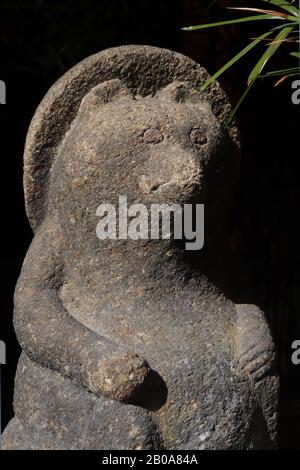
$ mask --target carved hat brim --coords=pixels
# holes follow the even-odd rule
[[[75,66],[62,76],[50,89],[38,107],[32,120],[27,136],[24,155],[24,186],[26,210],[33,231],[42,223],[46,210],[46,204],[47,184],[50,170],[62,141],[76,115],[82,99],[92,88],[101,83],[113,79],[120,79],[134,93],[142,96],[153,95],[159,90],[175,80],[189,82],[195,89],[199,89],[209,76],[205,69],[186,56],[166,49],[148,46],[135,46],[124,46],[108,49],[87,58]],[[214,82],[210,87],[205,90],[205,99],[209,102],[214,113],[224,126],[230,114],[231,108],[228,98],[218,83]],[[238,132],[234,122],[228,128],[229,135],[238,147]]]

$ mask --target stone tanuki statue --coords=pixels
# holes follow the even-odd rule
[[[15,381],[14,416],[4,431],[2,447],[6,449],[242,449],[274,447],[276,440],[277,375],[274,369],[274,348],[263,313],[254,305],[234,302],[220,286],[227,275],[226,266],[220,262],[222,222],[238,170],[239,158],[238,133],[234,125],[225,127],[231,108],[217,82],[203,92],[200,85],[207,79],[206,71],[190,59],[171,51],[145,46],[129,46],[110,49],[85,60],[71,70],[52,87],[37,110],[28,134],[25,151],[25,197],[28,216],[35,235],[25,260],[15,293],[14,325],[22,350]],[[97,208],[101,202],[117,206],[119,196],[127,196],[128,205],[139,203],[149,208],[151,204],[205,204],[205,241],[203,250],[186,251],[183,242],[171,236],[167,239],[99,239],[96,234]]]

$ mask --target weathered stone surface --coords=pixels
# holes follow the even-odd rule
[[[54,85],[39,107],[30,127],[25,152],[25,190],[27,211],[35,236],[25,260],[15,293],[15,329],[23,351],[17,371],[14,403],[15,416],[3,434],[3,449],[193,449],[266,448],[274,446],[276,435],[277,376],[274,370],[274,348],[263,313],[253,305],[235,305],[212,281],[222,235],[222,221],[238,170],[239,156],[238,134],[234,125],[227,131],[224,126],[231,108],[217,82],[206,92],[198,90],[208,75],[205,70],[184,56],[152,47],[129,46],[108,50],[87,59],[75,67]],[[129,203],[206,203],[206,247],[199,252],[186,252],[183,245],[173,240],[98,240],[95,230],[98,220],[96,209],[103,202],[117,205],[119,195],[127,196]]]

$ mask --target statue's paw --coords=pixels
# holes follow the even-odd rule
[[[120,355],[114,355],[100,361],[98,368],[90,377],[90,389],[98,395],[101,395],[111,399],[129,403],[133,401],[136,394],[140,389],[151,370],[146,360],[135,354],[127,353]]]
[[[239,363],[243,370],[255,383],[259,382],[268,375],[274,373],[275,361],[275,351],[272,338],[268,324],[262,311],[257,306],[250,304],[241,304],[236,305],[237,317],[237,324],[236,341],[237,355]]]
[[[255,382],[258,382],[266,376],[274,367],[275,353],[273,349],[266,349],[264,344],[257,346],[243,354],[240,359],[244,369],[247,374],[252,377]]]

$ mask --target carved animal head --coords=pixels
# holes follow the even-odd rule
[[[105,50],[86,59],[71,69],[53,85],[39,106],[30,125],[26,141],[24,157],[24,183],[26,210],[33,230],[37,229],[55,206],[67,213],[71,212],[72,205],[84,215],[90,206],[122,193],[132,200],[144,202],[184,202],[190,200],[223,200],[239,165],[239,144],[238,131],[233,121],[225,130],[225,124],[231,112],[230,103],[217,82],[204,90],[200,88],[208,78],[206,70],[185,56],[167,50],[149,46],[126,46]]]
[[[48,207],[50,211],[59,209],[61,217],[74,224],[86,222],[88,231],[95,229],[95,214],[99,203],[109,203],[117,205],[119,196],[126,196],[129,203],[141,203],[148,205],[152,203],[181,204],[192,202],[205,203],[216,196],[224,198],[224,191],[226,160],[225,162],[226,137],[223,129],[207,101],[186,83],[174,82],[162,89],[154,96],[134,96],[120,80],[115,79],[102,83],[94,88],[83,98],[77,115],[61,146],[60,151],[51,172]]]

